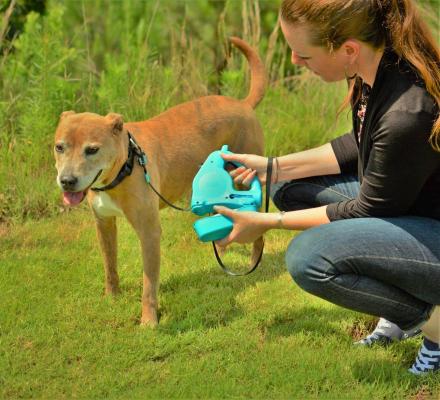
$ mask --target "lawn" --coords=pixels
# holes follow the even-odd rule
[[[249,399],[440,399],[439,376],[418,378],[406,372],[418,352],[420,337],[385,348],[360,349],[352,344],[374,326],[375,318],[346,310],[305,293],[293,283],[284,266],[284,253],[295,232],[269,231],[262,264],[251,276],[230,278],[218,267],[210,244],[199,243],[192,229],[193,216],[166,209],[162,213],[160,323],[156,329],[140,328],[142,270],[138,240],[124,219],[119,222],[119,271],[122,293],[115,298],[104,297],[104,272],[94,230],[94,222],[85,205],[71,211],[61,208],[52,151],[53,135],[61,112],[70,109],[100,113],[118,112],[128,121],[148,119],[176,104],[207,94],[219,93],[241,99],[248,95],[248,64],[236,49],[230,57],[223,53],[228,35],[237,35],[257,46],[269,72],[270,85],[256,112],[265,133],[266,155],[277,156],[315,147],[350,129],[351,117],[347,109],[335,120],[338,108],[347,93],[345,81],[331,86],[289,64],[290,53],[280,32],[274,36],[279,0],[208,1],[204,0],[110,1],[50,0],[45,13],[13,14],[10,23],[13,29],[0,57],[0,84],[0,399],[170,399],[244,398]],[[249,250],[235,246],[223,260],[235,270],[244,268]],[[261,6],[261,16],[252,13],[252,4]]]
[[[163,228],[159,327],[155,330],[140,327],[141,263],[137,239],[125,221],[120,220],[119,265],[122,293],[116,298],[103,297],[103,270],[91,216],[84,205],[79,210],[62,213],[55,217],[3,228],[0,235],[0,398],[84,399],[117,398],[214,398],[377,399],[424,399],[439,398],[440,384],[433,378],[415,378],[406,372],[416,355],[420,339],[415,338],[386,348],[359,349],[351,343],[374,322],[372,317],[348,311],[309,295],[294,285],[284,266],[284,250],[294,234],[275,230],[267,235],[265,253],[261,267],[249,277],[228,277],[218,268],[210,245],[199,243],[192,229],[193,216],[166,209],[161,213]],[[245,253],[233,249],[225,260],[238,268],[246,262]]]

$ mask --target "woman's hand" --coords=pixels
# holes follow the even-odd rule
[[[251,154],[221,154],[221,155],[225,161],[236,162],[243,164],[244,166],[235,169],[230,171],[230,175],[234,178],[234,183],[240,185],[249,186],[256,175],[263,186],[266,182],[266,175],[268,159],[269,158]]]
[[[268,230],[273,227],[274,221],[273,214],[266,214],[258,212],[244,211],[237,211],[221,206],[215,206],[214,209],[218,214],[221,214],[227,217],[233,221],[233,229],[228,236],[215,242],[218,246],[225,247],[232,242],[241,243],[248,243],[253,242],[264,234]]]

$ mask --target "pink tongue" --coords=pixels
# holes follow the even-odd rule
[[[63,199],[64,203],[71,206],[75,206],[79,204],[83,199],[85,197],[85,193],[83,192],[64,192],[63,195]]]

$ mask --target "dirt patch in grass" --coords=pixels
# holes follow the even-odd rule
[[[434,396],[432,392],[429,388],[428,386],[423,385],[422,387],[418,389],[417,393],[410,397],[410,400],[429,400],[434,399]]]
[[[378,318],[374,318],[376,319],[366,321],[356,320],[353,324],[352,326],[347,329],[349,335],[356,341],[360,340],[373,330],[377,324],[378,320]]]
[[[9,230],[8,225],[5,223],[0,223],[0,238],[4,237],[8,234]]]

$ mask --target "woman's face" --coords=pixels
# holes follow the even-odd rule
[[[342,47],[330,53],[326,48],[311,45],[309,39],[309,29],[305,24],[298,25],[294,25],[284,22],[281,18],[281,28],[285,38],[292,51],[291,59],[292,63],[307,68],[327,82],[333,82],[342,80],[346,78],[345,64],[347,64],[347,60]]]

